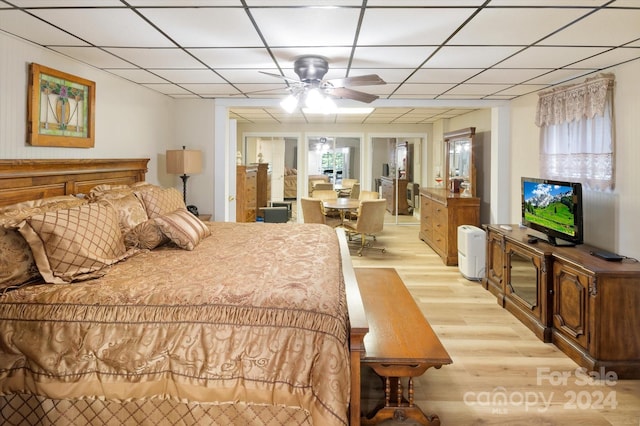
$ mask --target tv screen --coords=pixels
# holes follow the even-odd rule
[[[580,183],[522,177],[522,225],[546,234],[548,241],[555,245],[574,245],[583,243],[582,187]]]

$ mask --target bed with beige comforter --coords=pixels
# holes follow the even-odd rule
[[[191,250],[179,249],[172,242],[151,250],[144,250],[108,267],[105,276],[90,280],[57,284],[31,284],[0,294],[0,416],[6,424],[300,424],[333,425],[347,424],[350,382],[349,363],[349,327],[338,240],[334,231],[325,225],[205,223],[212,233]]]

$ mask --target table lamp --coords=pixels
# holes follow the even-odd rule
[[[186,206],[186,184],[190,174],[196,174],[202,172],[202,153],[198,150],[186,150],[184,145],[182,150],[166,150],[166,170],[168,174],[179,174],[183,181],[183,198]]]

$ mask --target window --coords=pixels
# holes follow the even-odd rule
[[[609,191],[613,190],[614,182],[613,84],[614,80],[613,75],[599,75],[580,84],[560,87],[540,93],[536,119],[536,123],[540,128],[540,158],[541,178],[581,182],[587,189]]]

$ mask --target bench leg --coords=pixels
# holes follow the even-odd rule
[[[386,420],[403,421],[410,419],[423,425],[432,426],[440,426],[440,418],[436,415],[426,415],[414,402],[414,390],[413,377],[408,377],[408,400],[404,396],[403,385],[400,377],[384,377],[384,386],[385,392],[384,403],[381,403],[368,414],[361,419],[361,425],[376,425]]]

